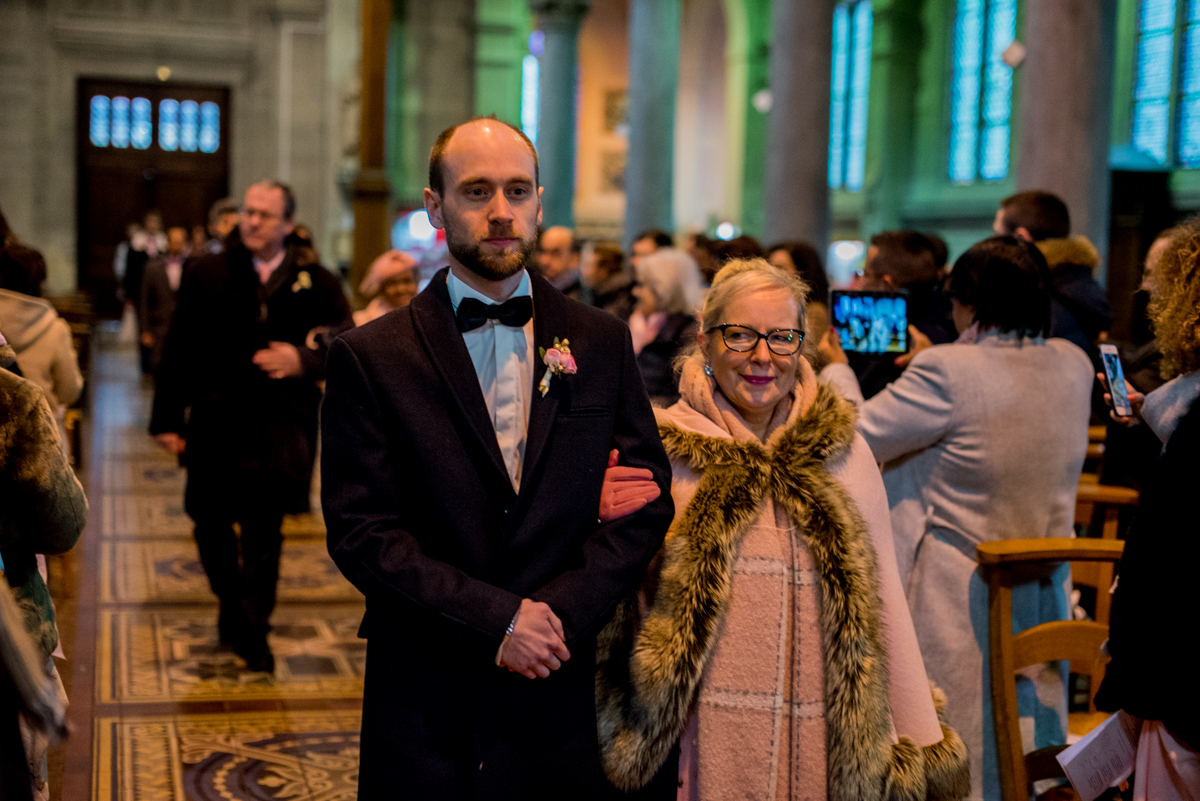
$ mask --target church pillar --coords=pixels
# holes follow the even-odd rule
[[[829,223],[828,157],[833,0],[772,0],[772,45],[770,49],[769,80],[772,101],[767,131],[764,244],[793,238],[806,240],[823,253],[827,243]]]
[[[573,214],[576,136],[577,46],[580,25],[591,0],[529,0],[530,8],[537,17],[537,23],[544,36],[540,66],[537,144],[541,182],[543,189],[543,224],[547,227],[555,225],[573,226]]]
[[[629,143],[624,178],[626,205],[624,221],[623,244],[627,249],[638,232],[652,228],[672,231],[674,129],[679,69],[681,12],[680,0],[630,0],[628,21],[629,63],[628,115]]]
[[[1026,4],[1023,41],[1028,53],[1021,67],[1019,151],[1016,180],[1018,190],[1042,189],[1056,193],[1067,203],[1072,221],[1072,233],[1086,235],[1106,257],[1108,248],[1110,189],[1109,150],[1117,0],[1058,0]],[[1106,278],[1106,258],[1095,275],[1102,284]]]
[[[373,260],[390,247],[389,222],[389,185],[384,161],[385,151],[387,48],[391,23],[392,0],[362,0],[361,92],[360,101],[359,167],[353,183],[354,235],[354,248],[349,280],[358,301],[358,289]]]

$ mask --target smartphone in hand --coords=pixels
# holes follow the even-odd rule
[[[1133,410],[1126,391],[1126,384],[1119,356],[1116,347],[1110,344],[1101,344],[1099,348],[1106,376],[1108,383],[1114,411],[1120,416],[1129,417],[1133,415]]]

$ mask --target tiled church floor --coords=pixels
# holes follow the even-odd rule
[[[87,453],[90,519],[74,559],[79,576],[74,637],[64,637],[70,659],[59,668],[71,672],[73,736],[65,746],[65,769],[55,797],[75,799],[90,796],[97,801],[265,801],[350,801],[355,793],[365,643],[355,636],[364,605],[361,596],[340,574],[327,555],[319,513],[287,519],[272,646],[278,660],[275,675],[247,672],[239,658],[216,650],[216,602],[208,587],[182,506],[183,472],[146,434],[150,395],[137,374],[134,352],[117,348],[102,334],[92,361],[91,453]]]

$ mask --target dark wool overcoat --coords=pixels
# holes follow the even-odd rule
[[[306,336],[316,327],[343,325],[351,313],[338,279],[319,265],[298,265],[292,248],[264,286],[253,267],[251,253],[234,238],[225,252],[196,259],[186,266],[179,290],[177,307],[157,374],[150,433],[176,432],[186,437],[188,478],[185,503],[189,516],[238,520],[247,512],[290,513],[307,511],[315,449],[320,390],[317,382],[324,378],[324,352],[306,346]],[[300,349],[302,377],[273,380],[252,363],[253,354],[273,341],[288,342]]]
[[[1112,657],[1095,700],[1098,708],[1107,711],[1122,709],[1135,716],[1151,720],[1161,720],[1168,730],[1194,749],[1200,749],[1200,692],[1195,683],[1196,620],[1200,609],[1197,599],[1195,572],[1200,560],[1200,523],[1197,518],[1195,492],[1200,483],[1200,402],[1195,402],[1175,430],[1147,480],[1133,523],[1127,537],[1112,605],[1108,650]]]
[[[550,347],[555,337],[568,339],[579,368],[576,375],[555,377],[545,398],[534,388],[519,493],[513,490],[470,356],[456,325],[443,270],[410,305],[344,335],[330,346],[327,392],[322,412],[322,495],[330,552],[343,573],[367,596],[367,610],[360,634],[368,639],[359,799],[597,799],[604,782],[600,766],[595,703],[595,639],[621,597],[639,583],[673,516],[669,465],[635,360],[628,328],[612,316],[569,299],[532,274],[535,347]],[[562,620],[572,658],[547,679],[529,680],[493,664],[505,630],[525,597],[547,603]],[[650,469],[663,494],[638,513],[601,526],[596,517],[608,452],[619,449],[622,464]],[[534,387],[545,370],[535,356]]]

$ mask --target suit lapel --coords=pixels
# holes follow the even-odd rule
[[[416,329],[433,363],[490,460],[491,466],[503,479],[502,483],[511,492],[512,484],[497,442],[496,433],[486,406],[475,369],[461,334],[458,330],[446,285],[447,267],[434,277],[425,291],[419,294],[411,303]]]
[[[281,263],[272,273],[269,277],[264,287],[265,297],[269,298],[275,294],[280,288],[293,279],[294,254],[292,249],[288,248],[284,259]]]
[[[546,446],[555,418],[564,377],[552,378],[549,392],[543,397],[537,387],[545,372],[545,366],[539,354],[539,348],[551,348],[555,338],[569,339],[567,306],[568,300],[557,290],[542,278],[531,273],[531,280],[534,310],[534,356],[533,385],[525,451],[522,467],[521,494],[524,495]]]

